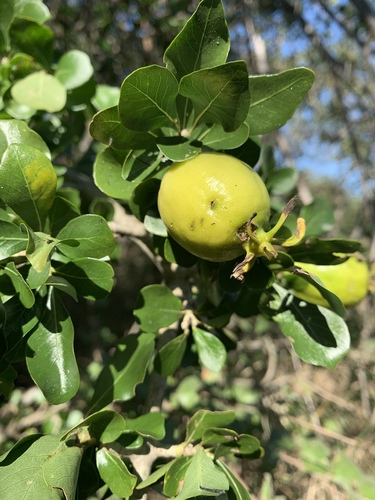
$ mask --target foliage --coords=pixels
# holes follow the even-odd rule
[[[302,216],[296,222],[291,203],[284,211],[283,200],[296,194],[296,177],[293,169],[278,169],[271,158],[261,152],[259,136],[281,128],[292,116],[313,84],[314,73],[303,66],[270,75],[250,75],[244,60],[229,60],[229,33],[221,0],[203,0],[164,53],[164,65],[152,64],[136,69],[126,76],[119,90],[96,84],[94,70],[86,53],[73,49],[61,55],[54,52],[54,33],[46,24],[50,12],[40,0],[10,1],[1,3],[0,46],[5,54],[0,67],[1,116],[0,125],[0,238],[1,350],[0,369],[2,394],[8,399],[16,382],[18,370],[25,370],[51,406],[65,404],[80,393],[80,374],[74,348],[74,324],[70,310],[74,301],[105,299],[112,289],[118,245],[110,227],[116,210],[135,225],[143,223],[148,232],[137,239],[163,273],[163,281],[142,288],[134,305],[135,326],[106,353],[104,365],[84,390],[84,417],[75,423],[66,418],[65,428],[57,434],[50,430],[26,434],[0,457],[0,497],[5,499],[20,494],[25,498],[85,498],[102,493],[127,498],[155,490],[178,500],[201,496],[220,496],[245,500],[251,497],[249,489],[233,470],[236,459],[251,460],[262,458],[265,452],[258,438],[241,429],[240,416],[230,409],[201,405],[197,393],[200,383],[196,369],[217,374],[224,371],[239,334],[230,324],[235,318],[264,319],[270,324],[277,324],[301,360],[332,369],[349,352],[350,336],[341,299],[317,283],[331,309],[300,302],[285,288],[284,271],[293,269],[293,262],[338,263],[337,252],[350,254],[362,248],[356,240],[324,238],[327,213],[304,209],[307,231],[304,238]],[[225,152],[259,168],[273,199],[273,220],[285,222],[281,230],[277,222],[273,241],[278,248],[265,258],[258,258],[241,284],[230,277],[239,260],[218,264],[196,259],[170,238],[159,217],[156,201],[161,179],[171,163],[189,159],[206,150]],[[77,169],[87,120],[96,143],[92,169],[93,181],[88,194]],[[170,438],[174,415],[162,406],[169,380],[180,382],[173,392],[186,416]],[[193,367],[191,374],[178,374],[181,365]],[[71,158],[64,167],[59,163],[68,152]]]

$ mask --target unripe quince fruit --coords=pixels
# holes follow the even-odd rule
[[[335,265],[316,265],[307,263],[295,262],[296,266],[301,268],[311,274],[316,276],[321,280],[325,287],[337,296],[345,306],[353,306],[359,303],[366,295],[369,289],[370,274],[368,264],[364,261],[358,260],[355,256],[351,256],[345,262]],[[329,307],[328,302],[323,298],[318,289],[299,276],[293,276],[290,284],[292,287],[292,293],[297,297],[307,302],[322,306]]]
[[[191,253],[203,259],[218,262],[231,260],[244,253],[243,243],[236,232],[250,220],[254,227],[262,227],[267,224],[270,216],[270,201],[267,189],[259,175],[245,163],[229,155],[218,153],[201,153],[191,159],[173,164],[163,177],[158,197],[158,206],[160,215],[172,237],[183,247]]]

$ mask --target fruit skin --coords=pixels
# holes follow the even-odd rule
[[[252,224],[261,227],[268,223],[270,215],[270,202],[268,192],[260,176],[246,164],[231,156],[220,153],[201,153],[191,159],[173,164],[163,177],[158,197],[158,206],[160,215],[172,237],[189,252],[203,259],[218,262],[231,260],[244,253],[243,244],[236,233],[256,212],[257,216],[252,219]]]
[[[351,256],[345,262],[335,265],[317,265],[299,262],[295,262],[295,265],[299,267],[320,279],[326,288],[339,297],[342,303],[346,306],[353,306],[359,303],[367,294],[369,287],[370,272],[366,262],[358,260],[355,256]],[[322,306],[329,307],[328,303],[321,295],[317,288],[298,276],[293,276],[291,281],[292,291],[295,296],[307,302]]]

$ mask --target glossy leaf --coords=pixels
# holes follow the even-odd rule
[[[225,132],[221,124],[216,124],[212,126],[209,130],[207,134],[202,137],[202,141],[204,145],[209,147],[215,150],[231,150],[239,147],[247,141],[249,134],[249,129],[246,123],[242,123],[235,131],[231,132]]]
[[[162,440],[165,435],[165,417],[162,413],[158,412],[151,412],[144,415],[134,418],[126,418],[126,428],[125,432],[134,432],[141,435],[141,436],[148,437],[158,440]]]
[[[61,241],[66,240],[76,240],[79,246],[72,246],[62,243],[58,246],[59,251],[72,259],[77,259],[83,257],[102,258],[110,254],[114,249],[116,245],[113,235],[105,219],[97,215],[88,214],[77,217],[68,222],[64,228],[59,232],[56,238]]]
[[[48,435],[44,436],[36,434],[28,436],[17,443],[0,461],[0,498],[22,498],[26,500],[42,499],[55,500],[60,500],[62,490],[67,498],[74,498],[76,489],[83,448],[66,444],[60,441],[59,436]]]
[[[42,230],[47,214],[53,203],[56,189],[57,179],[55,171],[50,161],[45,155],[35,148],[21,144],[11,144],[7,149],[3,156],[0,166],[0,194],[4,202],[28,224],[35,230]]]
[[[183,500],[200,495],[207,496],[217,496],[223,493],[229,489],[229,482],[225,473],[216,466],[203,450],[198,449],[196,454],[193,457],[190,462],[185,475],[182,490],[175,498],[175,500]]]
[[[337,364],[347,353],[350,347],[350,335],[345,321],[339,316],[330,310],[326,308],[309,304],[289,295],[287,291],[275,283],[274,288],[276,289],[280,299],[276,301],[273,307],[282,307],[280,311],[272,318],[280,324],[282,332],[291,340],[293,348],[298,356],[304,361],[308,363],[333,369]]]
[[[120,459],[118,455],[105,448],[102,448],[96,452],[96,462],[100,476],[114,494],[120,497],[125,498],[129,497],[133,491],[137,481],[137,477],[130,473],[124,462]]]
[[[214,334],[197,327],[193,327],[192,332],[199,359],[203,366],[213,371],[221,371],[226,360],[226,350],[223,344]]]
[[[63,54],[57,64],[54,76],[60,81],[67,90],[75,89],[86,83],[92,76],[94,70],[89,57],[86,53],[79,50],[71,50]]]
[[[128,129],[141,132],[151,131],[163,127],[171,127],[175,128],[177,118],[176,99],[178,92],[178,86],[177,81],[171,72],[167,69],[163,67],[155,65],[151,65],[138,69],[129,75],[124,81],[121,87],[121,92],[119,104],[119,117],[122,124]]]
[[[174,39],[165,52],[164,58],[167,68],[171,70],[179,80],[185,75],[193,72],[199,69],[212,67],[225,63],[230,47],[230,42],[228,28],[225,20],[223,6],[221,0],[203,0],[180,32]]]
[[[112,402],[117,400],[122,401],[127,401],[133,398],[136,386],[143,381],[154,349],[155,337],[153,334],[144,333],[139,335],[129,335],[117,345],[117,349],[107,365],[105,365],[96,383],[95,390],[89,409],[88,413],[92,414]]]
[[[39,71],[34,73],[15,83],[11,89],[11,94],[16,103],[29,106],[31,109],[38,110],[43,110],[52,113],[60,111],[65,107],[67,97],[65,88],[55,76],[50,75],[43,71]]]
[[[21,144],[26,146],[30,146],[38,150],[50,159],[50,152],[44,140],[34,131],[29,128],[25,122],[18,120],[0,120],[0,161],[5,151],[10,144]]]
[[[155,360],[155,369],[165,377],[173,375],[180,365],[187,346],[188,334],[181,334],[163,346],[158,353]]]
[[[27,241],[27,235],[22,231],[20,227],[10,222],[0,220],[0,260],[5,259],[21,251],[26,249]]]
[[[8,262],[2,271],[3,274],[9,277],[14,287],[15,291],[19,296],[19,300],[25,308],[29,309],[33,306],[35,302],[35,298],[33,293],[29,286],[20,273],[17,269],[14,262]]]
[[[168,235],[168,231],[164,223],[161,218],[153,216],[149,214],[146,214],[143,222],[144,222],[145,229],[150,233],[156,235],[162,236],[163,237],[167,237]]]
[[[202,444],[206,446],[211,446],[221,444],[226,444],[231,445],[237,441],[238,437],[238,433],[232,429],[220,428],[212,428],[210,427],[204,432],[202,440]]]
[[[90,300],[97,300],[105,298],[112,289],[114,272],[112,266],[106,262],[91,258],[81,258],[56,267],[56,274],[64,279],[72,285],[78,294]]]
[[[251,135],[259,135],[268,133],[281,127],[290,119],[312,85],[314,81],[314,73],[310,69],[304,68],[296,68],[272,75],[251,76],[249,79],[249,84],[251,95],[251,103],[246,120]]]
[[[135,183],[125,180],[122,173],[124,158],[122,154],[118,153],[111,148],[107,147],[97,155],[94,163],[93,178],[96,185],[103,193],[114,198],[126,200],[129,200],[136,185]]]
[[[90,124],[90,133],[94,139],[115,149],[121,150],[142,149],[152,148],[155,144],[155,137],[147,132],[142,131],[140,132],[131,130],[124,127],[119,118],[118,106],[114,106],[98,112],[93,118]]]
[[[136,303],[134,314],[138,319],[141,328],[147,332],[156,332],[161,328],[167,327],[176,321],[181,317],[181,309],[182,307],[181,300],[172,293],[170,289],[163,285],[148,285],[142,289]]]
[[[78,390],[80,378],[73,347],[74,335],[74,328],[70,317],[56,292],[52,290],[37,328],[32,332],[27,341],[26,360],[28,369],[33,380],[40,388],[48,401],[52,404],[60,404],[72,398]]]
[[[242,481],[235,474],[228,466],[228,465],[220,459],[216,461],[218,467],[224,472],[228,479],[230,488],[233,492],[237,500],[251,500],[251,497],[246,487]]]
[[[186,442],[193,442],[201,439],[206,430],[212,427],[214,428],[225,427],[231,423],[232,423],[235,418],[235,413],[232,411],[218,411],[198,410],[190,419],[187,426],[186,433]]]
[[[213,124],[217,123],[222,125],[225,132],[231,132],[239,128],[246,118],[250,102],[247,67],[245,61],[235,61],[208,69],[199,70],[183,77],[180,83],[179,92],[184,96],[189,98],[193,103],[195,115],[195,125],[200,123]]]
[[[185,161],[192,158],[201,152],[202,144],[198,141],[192,141],[187,138],[179,136],[174,136],[170,137],[162,137],[157,139],[157,145],[160,151],[164,156],[172,161],[176,162]]]

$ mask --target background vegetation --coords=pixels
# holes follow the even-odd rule
[[[250,433],[260,439],[266,453],[262,460],[245,459],[237,464],[238,472],[247,482],[254,499],[320,499],[375,498],[373,478],[375,410],[375,357],[373,297],[369,296],[347,316],[353,345],[347,357],[333,371],[304,364],[294,354],[287,339],[281,337],[271,324],[260,318],[252,319],[235,317],[228,326],[239,338],[236,349],[230,350],[226,372],[216,373],[197,366],[182,367],[163,389],[162,398],[154,392],[159,385],[153,379],[140,387],[135,399],[121,405],[122,411],[134,416],[147,410],[143,405],[146,398],[150,407],[159,404],[172,415],[173,426],[166,431],[172,437],[189,415],[205,406],[218,410],[235,409],[240,416],[238,431]],[[268,162],[296,168],[298,172],[298,193],[303,203],[327,212],[325,236],[357,238],[362,242],[370,261],[375,261],[375,184],[374,117],[375,113],[375,11],[365,0],[339,1],[228,1],[225,8],[231,35],[231,59],[242,59],[247,62],[250,74],[274,73],[296,66],[312,67],[316,75],[315,84],[292,121],[280,130],[263,137]],[[2,454],[23,436],[36,431],[57,433],[74,425],[81,419],[88,394],[116,340],[132,329],[138,291],[147,284],[159,283],[163,271],[142,242],[145,230],[132,219],[119,220],[115,218],[111,226],[118,233],[119,249],[115,259],[115,286],[108,298],[94,303],[83,299],[69,304],[76,332],[75,347],[81,378],[80,392],[71,401],[55,406],[48,405],[22,365],[9,400],[0,407],[0,441]],[[162,63],[163,52],[191,15],[197,3],[177,0],[106,1],[45,1],[51,12],[50,26],[55,34],[56,56],[77,48],[89,54],[96,82],[116,88],[133,71],[142,66]],[[54,163],[67,168],[66,181],[81,191],[83,209],[99,194],[92,182],[92,164],[99,145],[85,132],[94,110],[78,106],[76,114],[66,114],[50,137],[42,122],[34,126],[56,153]]]

